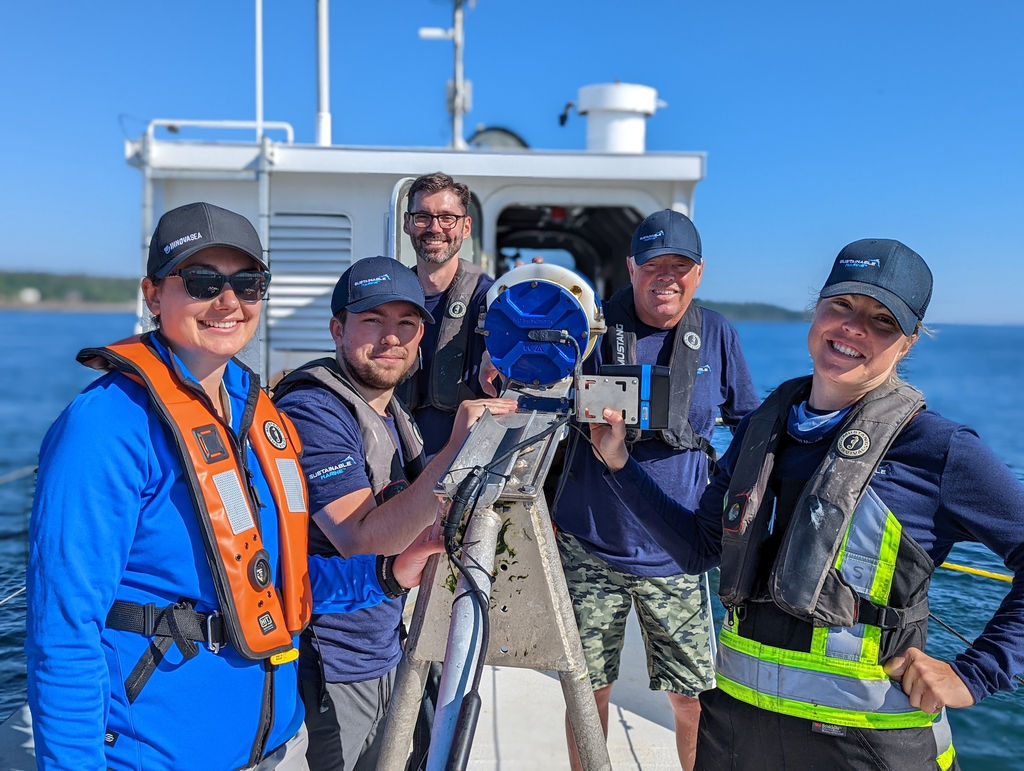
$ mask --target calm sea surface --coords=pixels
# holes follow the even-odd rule
[[[0,444],[0,601],[24,586],[28,513],[31,507],[32,475],[4,482],[14,472],[34,465],[43,434],[61,410],[95,374],[74,362],[74,354],[82,347],[107,343],[131,334],[134,318],[129,313],[33,313],[0,310],[0,359],[6,376],[0,380],[0,427],[6,440]],[[930,407],[953,419],[971,425],[1023,482],[1024,478],[1024,403],[1020,398],[1024,369],[1024,327],[998,327],[938,325],[938,335],[921,341],[905,364],[904,376],[924,392]],[[965,770],[1008,771],[1021,768],[1024,754],[1024,694],[995,695],[971,709],[951,711],[955,743]],[[755,383],[763,396],[782,380],[810,372],[805,323],[737,323]],[[930,595],[934,614],[971,640],[977,635],[1006,592],[1006,583],[939,569]],[[0,719],[25,700],[25,682],[23,650],[25,604],[23,593],[0,607]],[[949,561],[1005,573],[1002,563],[980,546],[958,546]],[[930,654],[951,658],[964,644],[933,622],[930,629]]]

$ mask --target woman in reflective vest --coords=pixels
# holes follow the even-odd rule
[[[308,516],[295,432],[260,389],[258,377],[234,358],[255,334],[270,277],[257,233],[244,217],[204,202],[177,208],[163,215],[152,238],[143,294],[159,330],[80,354],[79,361],[109,371],[86,389],[60,416],[44,439],[30,530],[27,633],[28,690],[39,769],[304,769],[303,711],[296,684],[295,638],[314,612],[344,612],[372,605],[414,583],[427,555],[440,547],[426,542],[401,557],[308,558],[306,547]]]
[[[917,340],[932,290],[932,275],[921,257],[898,241],[866,238],[842,249],[820,294],[808,337],[814,374],[784,383],[742,422],[696,512],[688,512],[665,497],[626,452],[621,418],[606,410],[607,425],[592,429],[595,447],[615,473],[608,483],[688,572],[699,572],[721,560],[720,598],[727,610],[716,661],[717,688],[702,694],[697,769],[830,768],[958,769],[944,708],[968,707],[991,693],[1013,687],[1013,677],[1024,669],[1024,488],[972,431],[926,409],[922,395],[896,376],[896,366]],[[980,541],[1000,555],[1018,579],[982,635],[950,664],[925,654],[930,574],[957,541]]]

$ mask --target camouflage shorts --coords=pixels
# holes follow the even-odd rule
[[[651,690],[668,690],[691,698],[714,686],[714,672],[710,654],[708,605],[699,577],[686,575],[646,578],[621,572],[586,551],[574,537],[559,531],[557,542],[591,680],[594,690],[617,681],[627,618],[634,603],[645,646]]]

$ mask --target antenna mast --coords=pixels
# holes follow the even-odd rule
[[[447,83],[448,100],[448,108],[452,118],[452,135],[451,148],[464,151],[468,146],[464,138],[463,123],[463,115],[471,110],[471,99],[472,83],[464,78],[463,58],[464,38],[464,0],[453,0],[453,27],[448,29],[433,27],[420,28],[418,32],[421,39],[430,40],[453,40],[453,79]]]

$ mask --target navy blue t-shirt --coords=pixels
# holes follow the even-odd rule
[[[481,274],[466,312],[466,317],[471,325],[463,376],[463,380],[478,398],[485,396],[478,382],[480,360],[485,350],[485,337],[474,332],[480,310],[485,304],[486,294],[495,280],[486,274]],[[425,323],[424,335],[420,345],[421,369],[412,377],[417,377],[419,392],[424,395],[428,394],[430,372],[436,350],[441,318],[448,312],[450,287],[442,293],[425,296],[425,306],[435,320],[433,324]],[[429,461],[447,442],[451,434],[454,421],[454,413],[446,412],[425,404],[412,413],[423,438],[425,459]]]
[[[553,516],[558,527],[576,537],[587,551],[624,572],[643,577],[660,577],[679,574],[682,570],[665,549],[655,542],[630,509],[616,498],[608,496],[603,480],[604,467],[582,440],[569,461],[569,476]],[[689,417],[694,432],[710,440],[716,416],[720,414],[726,425],[733,426],[759,403],[735,329],[720,313],[702,308],[702,342]],[[689,507],[695,507],[708,481],[707,455],[701,450],[679,451],[656,439],[636,443],[631,454],[648,474],[673,497]],[[675,331],[650,327],[637,321],[637,363],[669,365]],[[602,361],[599,345],[595,354],[584,363],[584,371],[596,374]]]
[[[334,500],[362,489],[372,489],[366,470],[364,444],[358,423],[348,408],[333,394],[322,388],[312,385],[297,387],[283,396],[276,404],[294,422],[303,446],[301,462],[308,488],[310,513],[315,513]],[[381,676],[396,666],[401,657],[399,630],[405,597],[399,597],[355,612],[317,616],[313,623],[327,681],[332,682],[356,682]],[[315,665],[315,657],[304,655],[300,663],[300,671]],[[401,451],[393,418],[384,419]],[[309,645],[309,635],[303,635],[303,650]]]
[[[869,484],[901,524],[904,535],[913,538],[939,566],[956,542],[980,542],[1000,557],[1015,576],[1014,583],[979,638],[951,664],[977,701],[999,690],[1013,690],[1013,675],[1024,670],[1024,488],[1006,465],[980,439],[973,430],[926,410],[916,415],[896,438]],[[664,493],[632,462],[613,476],[606,474],[606,483],[624,505],[632,505],[653,537],[664,543],[688,573],[699,573],[719,563],[721,552],[722,508],[748,421],[742,420],[731,445],[717,465],[716,473],[694,513]],[[822,460],[833,438],[828,434],[815,443],[784,443],[776,459],[777,473],[791,479],[809,479]]]

